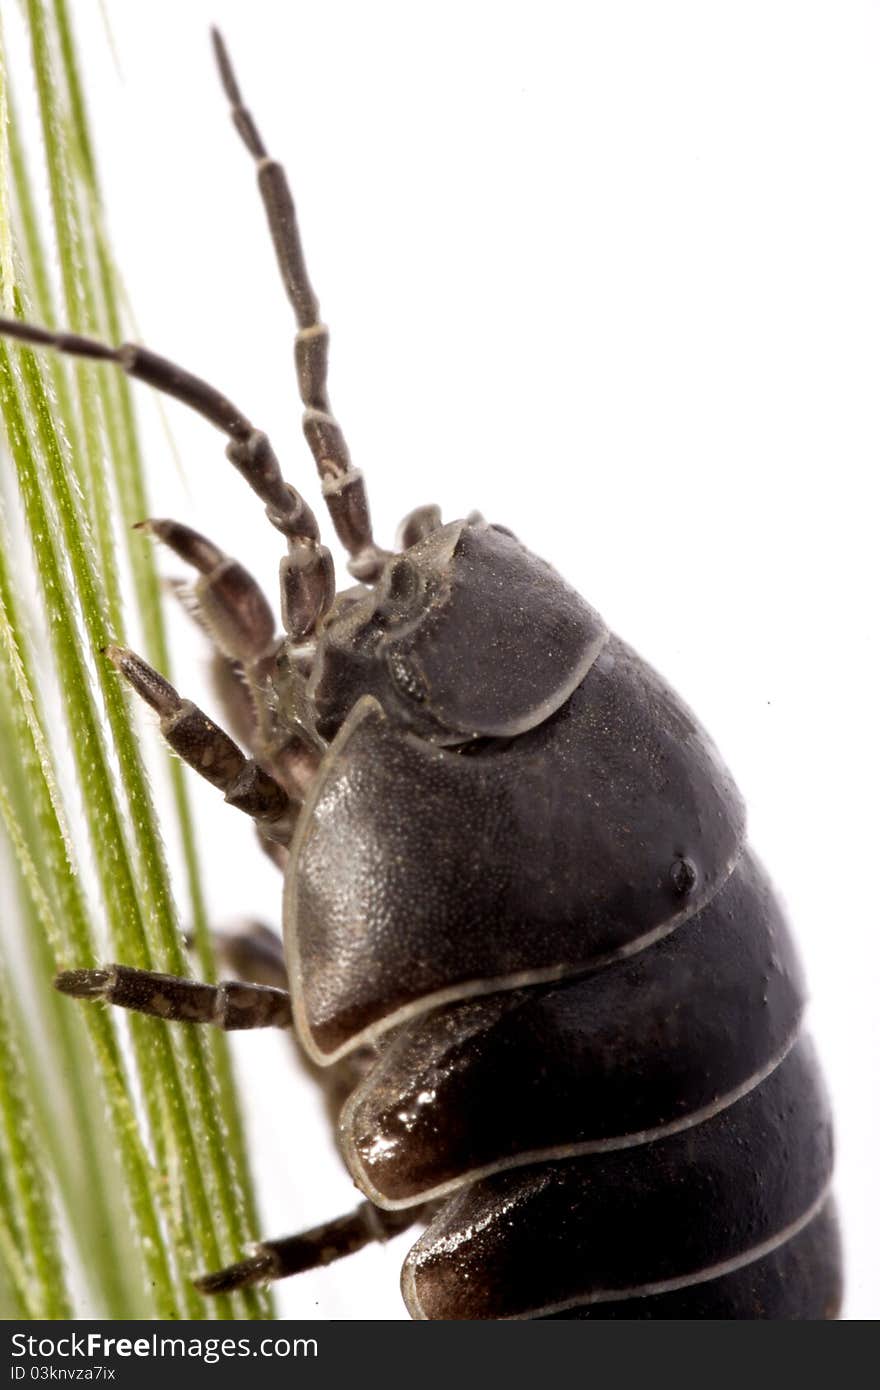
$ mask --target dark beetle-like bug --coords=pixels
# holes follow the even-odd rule
[[[308,505],[283,479],[267,437],[214,388],[155,354],[2,320],[0,330],[25,341],[112,363],[193,407],[228,436],[227,456],[259,496],[289,549],[281,567],[282,641],[263,593],[240,566],[191,529],[166,519],[144,525],[198,571],[196,608],[226,662],[230,716],[253,758],[131,651],[110,647],[108,656],[157,714],[171,748],[254,819],[267,848],[285,866],[284,959],[259,937],[235,943],[241,971],[264,982],[211,986],[118,966],[64,972],[59,989],[169,1018],[240,1029],[293,1023],[337,1113],[340,1149],[366,1200],[351,1215],[291,1238],[262,1243],[252,1257],[197,1282],[208,1293],[295,1273],[422,1222],[427,1226],[405,1261],[402,1290],[411,1315],[424,1318],[822,1318],[838,1313],[841,1258],[829,1187],[833,1151],[827,1105],[812,1049],[801,1031],[803,988],[788,930],[765,874],[746,844],[742,801],[710,741],[678,698],[552,570],[505,530],[474,517],[444,525],[433,506],[409,514],[393,554],[374,544],[364,488],[326,397],[327,337],[306,272],[286,176],[265,150],[218,37],[216,53],[237,129],[253,158],[285,287],[297,317],[296,363],[307,437],[356,586],[336,594],[332,562]]]

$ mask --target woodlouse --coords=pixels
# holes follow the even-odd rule
[[[678,850],[670,865],[670,880],[673,891],[679,894],[686,894],[692,877],[694,876],[691,857],[683,849],[679,855]],[[397,687],[406,689],[407,681],[411,682],[411,675],[407,675],[403,681],[397,679]],[[495,738],[509,736],[503,732],[499,733],[497,730],[488,735]],[[391,598],[392,604],[397,598],[393,593]],[[144,358],[139,365],[144,365]],[[700,878],[698,872],[695,877]],[[124,658],[121,664],[125,665]]]

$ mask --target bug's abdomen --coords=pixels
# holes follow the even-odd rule
[[[830,1121],[811,1046],[801,1039],[765,1082],[713,1118],[684,1131],[633,1148],[512,1169],[465,1187],[444,1206],[411,1252],[404,1270],[404,1293],[412,1314],[430,1318],[497,1318],[538,1316],[597,1301],[640,1301],[727,1276],[771,1254],[822,1216],[832,1164]],[[826,1278],[820,1301],[827,1313],[837,1308],[838,1280]],[[716,1317],[732,1316],[724,1301],[717,1300],[713,1312]]]
[[[836,1317],[840,1308],[842,1251],[834,1202],[830,1197],[815,1217],[803,1229],[768,1254],[723,1275],[650,1296],[590,1302],[547,1315],[551,1318],[616,1320],[637,1319],[648,1320],[720,1318],[746,1320],[823,1320]]]
[[[580,979],[550,986],[503,992],[439,1010],[401,1030],[349,1102],[341,1121],[347,1161],[361,1188],[383,1205],[404,1205],[437,1197],[483,1174],[531,1160],[624,1148],[691,1126],[733,1103],[767,1076],[794,1045],[804,1004],[800,974],[789,932],[764,874],[749,854],[704,911],[655,946]]]
[[[341,1138],[358,1184],[381,1205],[402,1205],[453,1193],[415,1247],[404,1270],[404,1293],[413,1315],[434,1318],[541,1316],[547,1309],[603,1317],[826,1317],[839,1300],[839,1258],[835,1218],[827,1200],[832,1150],[827,1106],[811,1045],[799,1034],[803,1003],[801,976],[788,930],[763,870],[749,853],[704,911],[655,946],[575,982],[502,993],[439,1010],[401,1030],[345,1107]]]
[[[742,802],[716,751],[686,707],[636,655],[613,637],[569,702],[536,730],[469,756],[436,749],[398,729],[366,701],[343,730],[305,812],[288,877],[286,930],[297,1023],[316,1060],[331,1061],[365,1040],[382,1040],[377,1064],[349,1099],[341,1118],[341,1144],[357,1184],[381,1207],[440,1204],[404,1266],[403,1293],[414,1317],[491,1318],[562,1316],[788,1318],[834,1316],[841,1298],[837,1230],[828,1194],[832,1163],[831,1127],[819,1070],[801,1026],[804,990],[787,926],[766,875],[746,846]]]

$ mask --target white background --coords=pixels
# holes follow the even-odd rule
[[[269,149],[288,162],[313,279],[333,334],[331,393],[357,462],[367,473],[380,540],[413,505],[437,500],[448,519],[477,507],[553,562],[684,695],[716,738],[750,804],[752,834],[791,910],[812,987],[811,1014],[836,1110],[850,1318],[878,1316],[878,1053],[876,494],[880,368],[880,12],[876,3],[572,3],[282,3],[205,0],[107,3],[121,71],[114,68],[94,0],[74,4],[112,235],[144,340],[221,385],[271,434],[290,476],[318,504],[310,457],[299,435],[290,313],[279,285],[247,156],[230,129],[206,42],[209,21],[222,24]],[[235,1040],[252,1103],[265,1234],[280,1235],[347,1209],[357,1197],[328,1143],[318,1102],[294,1077],[283,1038],[253,1035]],[[188,520],[243,558],[273,593],[280,541],[222,455],[222,438],[174,404],[167,410],[186,480],[183,486],[147,392],[141,389],[154,511]],[[194,784],[213,915],[221,923],[253,913],[278,922],[281,886],[239,817]],[[279,1290],[286,1316],[403,1317],[396,1279],[407,1237]],[[206,701],[203,650],[183,620],[174,619],[179,684]],[[14,46],[18,16],[5,6]]]

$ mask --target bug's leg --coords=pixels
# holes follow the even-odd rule
[[[190,701],[182,699],[174,687],[138,656],[124,648],[108,647],[105,654],[136,691],[159,715],[161,732],[173,750],[202,776],[223,792],[227,802],[254,818],[268,837],[289,843],[295,806],[282,785],[254,760],[247,758],[231,738]]]
[[[282,990],[287,990],[288,978],[282,941],[278,934],[259,921],[251,921],[243,924],[237,930],[217,932],[212,935],[217,954],[225,964],[240,980],[272,986]]]
[[[288,755],[282,761],[282,767],[272,757],[264,730],[276,719],[277,711],[269,707],[263,696],[263,687],[249,680],[243,667],[226,659],[221,653],[216,652],[211,665],[211,685],[222,712],[225,726],[236,739],[281,782],[295,800],[301,800],[312,776],[315,756],[319,751],[310,739],[286,723]],[[255,829],[260,848],[282,873],[287,869],[288,847],[265,835],[257,823]],[[299,771],[299,779],[287,777],[291,761],[290,753],[295,749],[301,750],[301,757],[292,760]]]
[[[384,1242],[403,1231],[422,1218],[422,1208],[412,1208],[401,1211],[385,1211],[368,1202],[363,1202],[351,1213],[297,1235],[273,1241],[260,1242],[251,1257],[219,1271],[203,1275],[193,1282],[203,1294],[221,1294],[286,1277],[321,1267],[353,1253],[374,1242]]]
[[[360,472],[352,468],[349,451],[340,426],[331,411],[327,390],[329,332],[320,320],[319,303],[308,278],[293,200],[284,167],[269,157],[250,112],[246,109],[225,45],[217,29],[211,32],[222,85],[231,105],[234,125],[257,165],[257,179],[283,283],[296,317],[295,364],[300,395],[305,407],[303,429],[321,477],[325,500],[337,535],[350,556],[349,571],[362,582],[375,582],[389,555],[378,548],[373,538],[364,481]]]
[[[250,680],[241,664],[230,661],[217,650],[211,664],[211,686],[222,711],[225,726],[230,733],[279,780],[294,799],[301,800],[312,776],[315,758],[320,752],[319,747],[300,728],[294,729],[289,721],[285,721],[286,734],[280,762],[274,761],[264,731],[275,719],[277,711],[269,707],[263,696],[263,687]],[[268,838],[257,823],[255,828],[260,848],[282,873],[287,869],[288,848],[276,840]],[[292,765],[297,771],[297,777],[288,776]],[[299,757],[292,756],[298,749]]]
[[[211,931],[211,938],[216,956],[224,967],[232,971],[236,979],[245,983],[256,983],[287,991],[288,979],[282,940],[278,934],[262,922],[252,920],[242,922],[237,928]],[[192,949],[195,944],[194,934],[188,933],[186,939],[187,948]]]
[[[177,399],[199,413],[228,437],[227,456],[264,503],[268,519],[286,538],[289,552],[281,566],[282,618],[293,643],[306,643],[333,601],[335,589],[332,556],[322,544],[316,519],[301,495],[285,481],[270,442],[226,396],[200,378],[146,348],[127,343],[116,348],[98,340],[71,333],[54,331],[15,319],[0,317],[0,334],[32,345],[52,348],[68,355],[115,364],[129,375]]]
[[[100,1001],[173,1022],[210,1024],[226,1031],[268,1027],[288,1028],[292,1025],[291,1002],[288,990],[264,984],[223,981],[216,985],[116,964],[103,967],[74,969],[57,974],[53,984],[60,992],[77,998]]]
[[[325,746],[314,730],[312,706],[308,698],[305,677],[288,671],[285,679],[280,677],[274,656],[251,667],[229,661],[218,652],[212,665],[212,684],[230,730],[287,790],[292,799],[301,801],[309,787]],[[275,698],[268,698],[268,690],[274,691]],[[290,655],[289,645],[284,654]]]
[[[255,703],[254,692],[241,663],[231,661],[216,649],[212,655],[209,675],[212,692],[222,710],[225,726],[232,736],[246,747],[252,756],[260,757],[264,751],[259,746],[259,718]]]
[[[257,826],[257,835],[260,848],[282,874],[286,872],[289,860],[289,851],[287,847],[263,834]]]
[[[427,504],[413,510],[405,516],[399,526],[396,539],[399,549],[404,550],[424,539],[442,526],[441,509],[435,504]]]
[[[180,602],[210,638],[215,648],[214,684],[232,732],[297,800],[304,791],[301,774],[305,763],[306,780],[315,757],[320,756],[322,746],[311,726],[311,712],[303,687],[300,699],[271,700],[268,695],[273,683],[273,669],[278,648],[273,612],[258,583],[239,562],[229,557],[211,541],[189,527],[170,519],[149,519],[136,527],[152,535],[200,573],[193,586],[180,581],[174,587]]]
[[[150,534],[198,572],[199,577],[190,588],[186,602],[219,650],[228,660],[250,665],[266,657],[275,645],[275,618],[269,602],[257,582],[239,562],[228,556],[212,542],[194,530],[174,520],[151,518],[137,524],[136,529]]]
[[[257,673],[246,671],[242,664],[231,660],[215,648],[210,669],[212,690],[222,712],[225,729],[283,784],[289,795],[300,801],[310,780],[316,756],[320,756],[320,745],[299,726],[295,730],[287,720],[280,738],[267,738],[265,731],[276,723],[276,712],[265,699],[263,682],[253,678]],[[255,829],[261,849],[283,873],[286,869],[288,854],[286,846],[266,836],[257,823]],[[280,768],[273,760],[270,742],[273,748],[281,745],[284,756]],[[288,779],[285,775],[293,761],[299,772],[298,779]],[[297,749],[300,755],[294,760],[291,755]],[[192,611],[184,598],[183,605]]]

